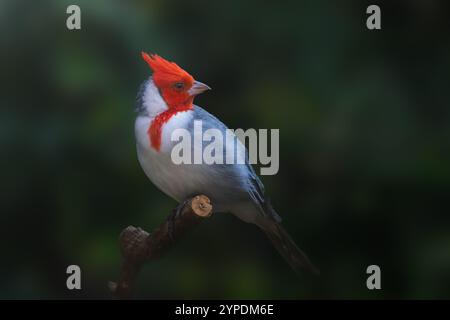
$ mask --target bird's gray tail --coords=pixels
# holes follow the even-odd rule
[[[321,272],[313,265],[305,253],[301,250],[300,250],[286,230],[276,221],[272,218],[266,216],[259,220],[257,224],[264,232],[277,250],[296,273],[300,272],[301,270],[305,270],[317,275]]]

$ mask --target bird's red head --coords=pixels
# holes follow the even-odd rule
[[[173,62],[171,62],[155,54],[150,55],[142,51],[142,57],[149,65],[153,72],[153,81],[160,91],[163,98],[170,109],[175,109],[191,108],[192,106],[194,96],[206,90],[210,89],[208,86],[194,80],[192,76]]]

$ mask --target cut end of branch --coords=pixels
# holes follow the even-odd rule
[[[120,245],[122,254],[125,258],[135,261],[141,261],[145,260],[147,252],[146,251],[146,244],[145,240],[150,234],[138,227],[129,226],[125,229],[124,229],[120,235],[119,240]]]
[[[200,217],[206,218],[207,217],[211,216],[212,212],[212,206],[209,198],[204,195],[198,195],[192,199],[191,206],[193,212]]]

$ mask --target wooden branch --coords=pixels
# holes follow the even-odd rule
[[[150,234],[138,227],[129,226],[122,231],[119,237],[120,248],[124,260],[120,272],[119,280],[116,282],[110,282],[109,287],[115,298],[130,298],[135,280],[143,264],[148,261],[159,258],[178,240],[188,231],[197,224],[204,218],[209,217],[212,213],[212,206],[208,197],[202,195],[198,195],[186,201],[178,206],[159,227]]]

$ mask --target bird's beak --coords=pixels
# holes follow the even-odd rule
[[[189,95],[194,96],[199,94],[205,91],[210,90],[212,89],[207,85],[198,81],[194,81],[193,85],[192,86],[188,91]]]

